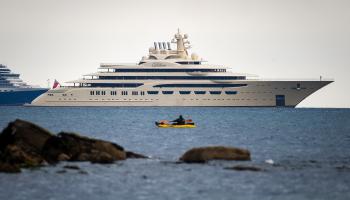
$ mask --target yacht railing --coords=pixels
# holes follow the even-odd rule
[[[106,68],[116,66],[134,66],[139,64],[137,63],[101,63],[100,66],[102,68]]]
[[[332,78],[328,78],[320,77],[318,78],[263,78],[253,79],[249,79],[247,80],[251,80],[268,81],[334,81],[334,79]]]

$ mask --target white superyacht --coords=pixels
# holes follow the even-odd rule
[[[171,42],[176,43],[176,49],[172,49],[170,42],[155,42],[153,47],[149,48],[149,55],[142,58],[138,64],[101,64],[98,72],[86,75],[81,79],[68,82],[73,86],[68,86],[52,89],[41,95],[31,102],[31,106],[250,106],[285,106],[294,107],[311,94],[334,81],[330,80],[279,80],[264,80],[248,74],[233,73],[228,67],[207,64],[195,54],[189,55],[188,50],[190,48],[187,34],[182,34],[178,30]]]

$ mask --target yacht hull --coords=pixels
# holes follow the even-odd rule
[[[2,89],[2,91],[0,91],[0,106],[10,106],[23,105],[27,103],[31,103],[35,98],[44,93],[49,90],[48,89],[38,88],[16,88],[12,89]]]
[[[29,106],[210,106],[247,107],[262,107],[283,106],[294,107],[307,97],[333,81],[274,81],[252,80],[236,81],[237,84],[243,84],[247,86],[231,88],[230,87],[218,88],[156,88],[151,85],[145,85],[135,88],[121,88],[99,87],[78,87],[62,88],[50,90],[36,98]],[[158,91],[158,94],[149,94],[148,91]],[[172,94],[163,94],[163,91],[172,91]],[[205,91],[205,94],[195,94],[199,91]],[[183,91],[191,92],[189,94],[184,94]],[[96,91],[101,92],[96,96]],[[94,95],[90,94],[94,90]]]

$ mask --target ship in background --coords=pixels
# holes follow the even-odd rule
[[[27,103],[31,103],[33,99],[34,99],[40,95],[48,91],[48,88],[43,88],[31,86],[27,84],[24,82],[19,78],[20,74],[12,73],[10,69],[7,66],[0,64],[0,106],[9,105],[23,105]]]
[[[295,107],[305,98],[333,81],[323,79],[303,80],[299,79],[291,80],[269,80],[261,79],[254,75],[235,73],[228,67],[208,64],[196,54],[189,55],[188,50],[190,48],[187,34],[181,34],[179,30],[171,41],[177,46],[173,50],[170,42],[155,42],[153,47],[149,48],[149,55],[142,58],[140,62],[133,64],[101,64],[98,72],[86,75],[81,79],[69,82],[71,85],[50,90],[36,98],[30,105],[37,106],[250,106],[284,106]]]

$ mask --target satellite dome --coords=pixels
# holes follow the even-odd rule
[[[192,53],[191,55],[191,59],[194,60],[199,60],[199,56],[195,53]]]

